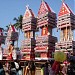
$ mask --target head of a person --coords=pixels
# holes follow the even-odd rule
[[[15,68],[15,63],[13,62],[11,62],[11,68]]]
[[[48,67],[48,62],[46,62],[45,65],[45,67]]]

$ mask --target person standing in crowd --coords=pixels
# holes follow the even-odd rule
[[[54,61],[53,65],[52,66],[52,70],[54,71],[55,75],[59,75],[60,73],[60,62]]]
[[[69,65],[68,66],[67,71],[67,75],[75,75],[75,61],[71,60]]]
[[[2,64],[1,63],[0,61],[0,75],[5,75],[5,72]]]
[[[14,62],[17,74],[16,72],[16,75],[19,75],[20,66],[17,60],[14,61]]]
[[[50,63],[49,62],[48,67],[49,75],[55,75],[54,70],[53,72],[52,67]]]
[[[30,73],[31,75],[35,75],[35,66],[34,62],[31,62],[30,65]]]
[[[41,69],[41,75],[44,75],[44,64],[42,64]]]
[[[23,75],[22,71],[23,73],[21,65],[19,63],[19,68],[17,70],[17,74],[15,75]]]
[[[16,75],[17,74],[15,66],[15,63],[13,62],[11,62],[10,73],[9,75]]]
[[[46,61],[44,71],[44,75],[49,75],[48,65],[48,61],[47,63]]]
[[[64,64],[64,65],[61,72],[62,72],[63,75],[67,75],[67,64]]]
[[[5,75],[9,75],[9,63],[7,61],[4,66]]]
[[[12,53],[13,60],[16,60],[17,58],[16,50],[17,49],[13,48]]]
[[[16,59],[15,62],[14,62],[16,70],[20,69],[19,68],[19,64]]]
[[[29,67],[28,62],[26,63],[25,74],[23,75],[29,75]]]

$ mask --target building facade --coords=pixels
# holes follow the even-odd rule
[[[57,26],[60,31],[60,40],[57,44],[56,42],[56,51],[60,51],[59,50],[66,52],[75,52],[75,42],[73,36],[73,32],[75,28],[75,16],[72,11],[67,4],[66,4],[63,0],[62,5],[59,12],[58,17]]]
[[[21,50],[23,57],[22,55],[22,59],[27,60],[34,60],[35,58],[35,50],[34,52],[35,44],[35,37],[36,25],[36,21],[37,21],[34,15],[34,14],[31,9],[27,6],[26,9],[25,13],[23,17],[23,21],[22,28],[24,29],[22,29],[24,33],[25,40],[22,41],[22,50]]]
[[[38,59],[46,59],[46,60],[50,58],[52,58],[52,54],[55,50],[55,42],[57,42],[57,38],[53,36],[52,35],[52,29],[56,27],[56,15],[51,9],[47,3],[43,0],[41,2],[41,4],[38,12],[37,21],[37,28],[41,30],[41,36],[37,36],[36,39],[35,55],[35,58]]]

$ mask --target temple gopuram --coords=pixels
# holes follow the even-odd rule
[[[62,5],[59,12],[58,17],[57,26],[60,31],[60,40],[57,44],[56,42],[56,51],[59,51],[60,50],[66,53],[67,52],[68,54],[68,52],[72,53],[70,52],[75,52],[75,42],[73,36],[73,32],[75,28],[75,16],[72,11],[67,4],[63,1],[62,0]]]
[[[35,46],[35,37],[36,25],[36,21],[37,21],[34,15],[34,14],[31,9],[27,6],[26,7],[26,11],[23,17],[23,23],[22,28],[24,29],[22,29],[24,33],[25,40],[22,41],[22,48],[21,52],[23,56],[22,55],[22,59],[27,60],[34,60],[35,58],[35,54],[34,50]]]
[[[37,28],[42,32],[40,33],[39,31],[39,34],[41,34],[41,37],[40,35],[38,36],[36,37],[36,41],[35,54],[35,59],[49,60],[47,59],[52,58],[52,54],[55,50],[55,43],[57,42],[57,38],[53,36],[52,35],[52,29],[55,28],[56,28],[56,15],[51,9],[47,3],[43,0],[41,2],[41,4],[38,12],[37,21]]]
[[[0,28],[0,60],[2,60],[4,58],[2,57],[6,55],[2,53],[4,52],[2,51],[4,51],[2,47],[2,44],[5,44],[6,35],[4,33],[4,29],[2,28]]]
[[[18,33],[15,28],[14,25],[12,25],[10,24],[7,34],[6,42],[7,40],[8,44],[11,44],[11,42],[14,46],[14,42],[18,40]]]
[[[14,56],[16,53],[15,46],[14,45],[15,41],[19,40],[18,39],[18,33],[15,28],[14,25],[10,25],[8,30],[6,40],[6,44],[5,42],[6,48],[4,50],[4,54],[7,55],[3,58],[9,60],[15,59],[12,57]],[[11,47],[15,48],[14,49],[14,50],[13,49],[10,50]],[[15,49],[15,51],[14,55],[13,56],[13,52]],[[17,57],[16,55],[15,58]]]

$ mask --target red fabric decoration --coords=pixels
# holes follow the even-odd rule
[[[56,71],[55,70],[56,66],[58,63],[59,62],[55,61],[52,66],[52,70]]]
[[[10,53],[7,58],[8,60],[12,60],[12,53]]]

